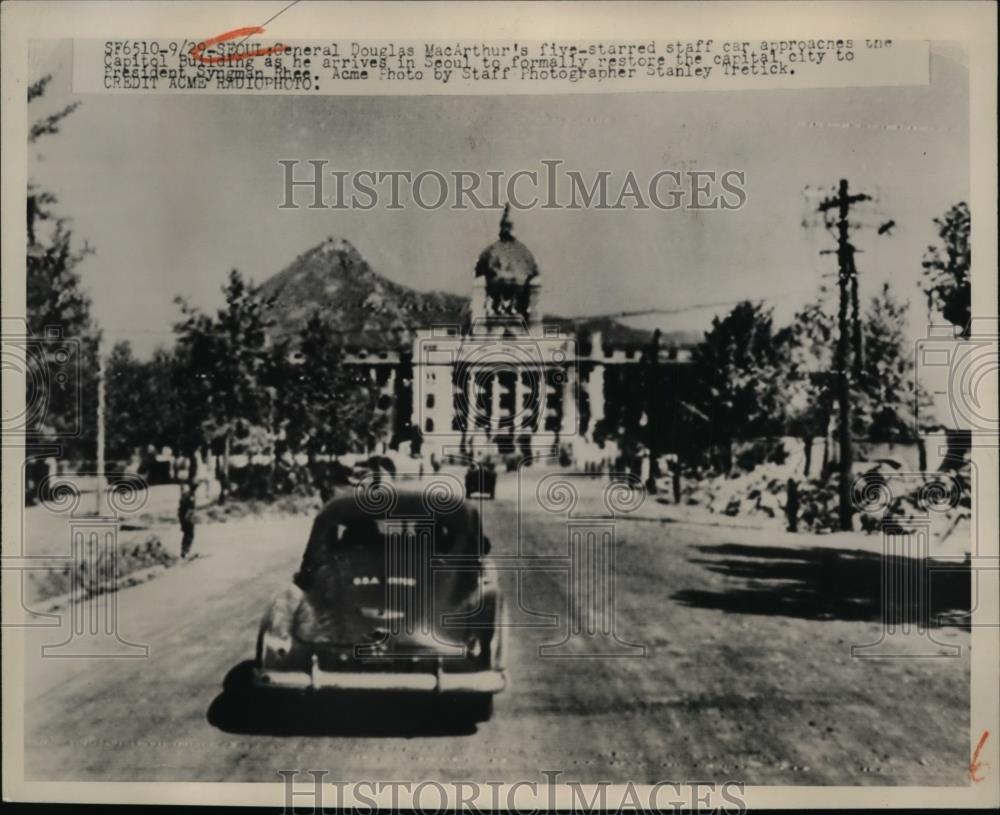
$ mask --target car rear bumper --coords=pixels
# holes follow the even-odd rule
[[[497,693],[503,690],[506,684],[505,674],[501,671],[485,671],[465,673],[411,673],[324,671],[314,667],[312,672],[264,670],[255,667],[254,682],[257,687],[270,689],[408,691],[435,693]]]

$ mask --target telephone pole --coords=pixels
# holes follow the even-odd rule
[[[662,332],[656,328],[646,350],[647,360],[645,375],[647,431],[649,462],[649,477],[646,485],[648,494],[656,494],[656,476],[658,475],[659,439],[661,428],[660,416],[663,409],[663,404],[659,397],[660,389],[660,364],[659,355]]]
[[[851,368],[856,374],[860,372],[860,318],[858,313],[857,272],[854,260],[855,249],[849,240],[849,213],[852,205],[870,200],[870,196],[863,194],[849,195],[847,179],[841,179],[837,194],[824,200],[819,206],[820,213],[836,209],[838,214],[838,246],[836,251],[839,269],[839,334],[837,343],[835,365],[838,382],[839,438],[839,518],[841,531],[853,530],[853,517],[851,497],[851,487],[853,456],[851,432]],[[852,355],[850,349],[852,339],[855,347]],[[852,306],[849,315],[849,302]]]
[[[98,375],[97,388],[98,392],[97,417],[96,466],[96,516],[102,516],[105,512],[104,507],[105,467],[106,401],[106,378],[105,363],[103,358],[101,338],[97,339],[97,353]]]

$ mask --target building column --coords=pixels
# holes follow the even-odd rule
[[[500,430],[499,422],[500,416],[500,378],[495,372],[491,374],[491,401],[490,424],[490,432],[491,440],[497,436]]]
[[[514,387],[514,416],[512,426],[512,432],[516,438],[519,432],[526,428],[526,418],[524,400],[525,388],[522,379],[524,373],[519,367],[516,371]]]
[[[396,381],[396,368],[393,366],[389,368],[389,374],[385,384],[382,389],[382,394],[388,396],[390,401],[388,409],[386,410],[387,422],[384,441],[387,445],[395,434],[397,418]]]
[[[424,398],[425,389],[424,380],[417,377],[424,377],[423,367],[416,359],[416,355],[414,355],[411,371],[410,389],[411,393],[410,402],[410,426],[418,429],[423,436],[423,427],[421,421],[423,410],[419,400]]]
[[[574,401],[574,367],[570,365],[563,369],[562,397],[560,429],[560,437],[573,436],[577,431],[577,423],[578,407]]]
[[[604,364],[595,364],[588,376],[586,386],[590,413],[587,436],[589,440],[593,440],[594,429],[597,423],[603,419],[605,414],[604,407]]]
[[[477,372],[475,368],[470,368],[467,384],[467,398],[468,406],[466,424],[469,450],[470,454],[474,454],[476,449],[481,443],[481,433],[478,423],[481,413],[478,400]]]

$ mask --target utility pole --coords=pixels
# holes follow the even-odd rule
[[[849,274],[851,282],[851,306],[852,312],[851,317],[853,329],[853,374],[856,380],[860,378],[863,368],[863,350],[862,329],[860,315],[858,287],[858,273],[854,263],[854,252],[852,251],[850,257],[850,265]]]
[[[98,379],[97,386],[98,392],[97,415],[97,443],[96,456],[97,462],[96,471],[96,516],[104,515],[103,498],[105,479],[105,450],[106,396],[105,367],[100,338],[97,339],[97,347]]]
[[[649,454],[649,477],[646,486],[649,494],[657,493],[656,478],[659,473],[657,461],[659,456],[659,436],[661,432],[661,412],[663,408],[662,401],[658,398],[660,391],[661,371],[659,359],[661,336],[661,329],[655,329],[646,351],[647,361],[645,375],[648,454]]]
[[[855,249],[849,240],[849,214],[851,205],[870,200],[870,196],[863,194],[849,195],[847,179],[840,179],[837,195],[824,200],[819,206],[820,213],[836,209],[838,214],[838,246],[836,251],[839,268],[838,282],[840,295],[838,320],[839,328],[835,365],[838,381],[839,441],[839,518],[841,531],[853,530],[853,517],[851,497],[851,487],[853,456],[851,432],[851,356],[855,373],[860,372],[860,320],[858,312],[857,271],[854,260]],[[850,348],[852,337],[856,352],[851,355]],[[854,304],[849,315],[849,301]]]

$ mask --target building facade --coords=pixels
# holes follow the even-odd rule
[[[439,457],[481,458],[514,454],[567,456],[578,461],[597,456],[606,441],[663,419],[660,409],[667,410],[670,399],[651,398],[656,390],[680,381],[691,350],[687,347],[661,347],[657,333],[646,343],[608,341],[600,331],[582,331],[572,322],[560,319],[546,320],[542,310],[543,279],[532,252],[514,236],[508,209],[504,211],[497,240],[481,252],[475,267],[469,317],[463,324],[427,325],[416,330],[411,347],[393,351],[349,350],[344,361],[364,368],[378,394],[378,409],[386,412],[381,449],[409,444],[411,450]]]

